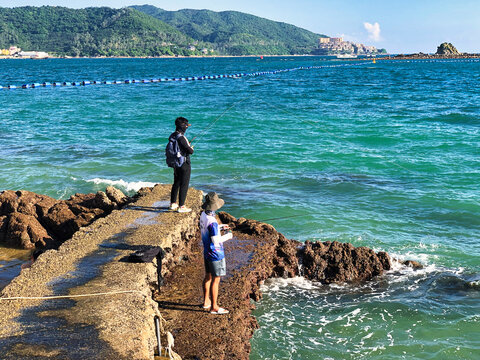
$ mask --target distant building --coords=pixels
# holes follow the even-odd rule
[[[11,46],[9,49],[10,55],[14,55],[20,52],[21,50],[22,49],[15,46]]]
[[[341,38],[330,38],[330,43],[337,45],[339,45],[343,43],[343,41],[344,43],[343,38],[339,37]]]
[[[6,49],[0,49],[0,56],[12,56],[18,54],[21,50],[21,49],[15,46],[11,46],[10,48]]]
[[[49,56],[49,54],[45,52],[35,51],[22,51],[18,53],[19,56],[25,58],[39,59],[48,58]]]
[[[190,51],[195,51],[196,49],[196,47],[192,45],[190,45],[189,48]]]
[[[376,54],[380,52],[373,46],[366,46],[362,44],[355,43],[348,41],[344,41],[342,37],[334,38],[328,38],[323,37],[319,38],[318,47],[314,53],[320,55],[337,55],[341,54],[362,55],[367,55]]]

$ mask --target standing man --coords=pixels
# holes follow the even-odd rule
[[[220,230],[224,229],[228,229],[228,225],[218,224],[214,212],[224,205],[224,200],[220,199],[215,192],[211,192],[206,195],[204,204],[202,205],[203,211],[200,217],[200,227],[202,240],[204,248],[204,259],[206,274],[203,283],[204,300],[203,305],[203,309],[210,309],[210,314],[228,314],[229,311],[223,308],[218,305],[218,297],[219,285],[221,277],[226,275],[226,266],[223,242],[232,239],[232,232],[222,235]]]
[[[188,140],[185,136],[185,132],[191,124],[189,124],[187,119],[183,117],[178,117],[175,121],[176,130],[169,136],[169,142],[174,142],[175,140],[178,144],[180,154],[177,155],[184,157],[183,163],[180,167],[174,166],[174,181],[171,190],[171,195],[170,210],[178,211],[180,213],[186,213],[191,211],[191,208],[185,207],[185,202],[189,186],[191,171],[191,167],[190,156],[194,151]],[[178,198],[178,204],[177,201],[177,196]]]

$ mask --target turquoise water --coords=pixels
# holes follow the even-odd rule
[[[193,125],[186,135],[197,138],[192,165],[192,185],[205,191],[217,190],[226,201],[225,210],[234,215],[267,220],[288,237],[300,240],[337,240],[386,251],[399,258],[419,260],[427,267],[418,273],[398,266],[384,277],[363,286],[321,286],[298,279],[270,281],[263,286],[264,298],[254,311],[261,328],[253,335],[251,359],[480,359],[480,205],[479,200],[480,156],[480,63],[463,61],[364,63],[358,66],[330,67],[347,63],[312,57],[253,59],[102,59],[0,60],[0,85],[58,81],[115,80],[224,74],[326,65],[322,68],[245,78],[166,83],[0,90],[0,189],[24,189],[64,199],[74,193],[102,190],[111,182],[131,194],[142,185],[172,182],[171,170],[164,165],[164,148],[176,116],[186,116]],[[217,119],[208,131],[201,131]]]

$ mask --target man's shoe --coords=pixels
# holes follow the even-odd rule
[[[177,203],[171,203],[169,209],[170,210],[174,211],[178,209],[178,207],[179,207]]]
[[[177,211],[177,212],[182,213],[187,213],[192,211],[192,209],[187,207],[184,205],[183,205],[179,207]]]

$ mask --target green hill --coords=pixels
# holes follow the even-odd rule
[[[319,35],[293,25],[273,21],[244,13],[232,11],[216,12],[208,10],[194,10],[188,9],[176,11],[167,11],[148,5],[131,7],[160,20],[172,26],[196,40],[212,44],[213,48],[220,53],[232,55],[265,54],[279,55],[294,54],[309,54],[318,46],[318,37],[325,37],[325,35]]]
[[[197,42],[193,39],[171,26],[144,13],[131,8],[115,9],[104,7],[80,9],[71,9],[63,7],[53,7],[49,6],[37,7],[0,8],[0,48],[7,48],[14,45],[28,51],[32,50],[45,51],[59,55],[78,56],[135,56],[184,55],[191,55],[199,52],[189,50],[189,46]]]

